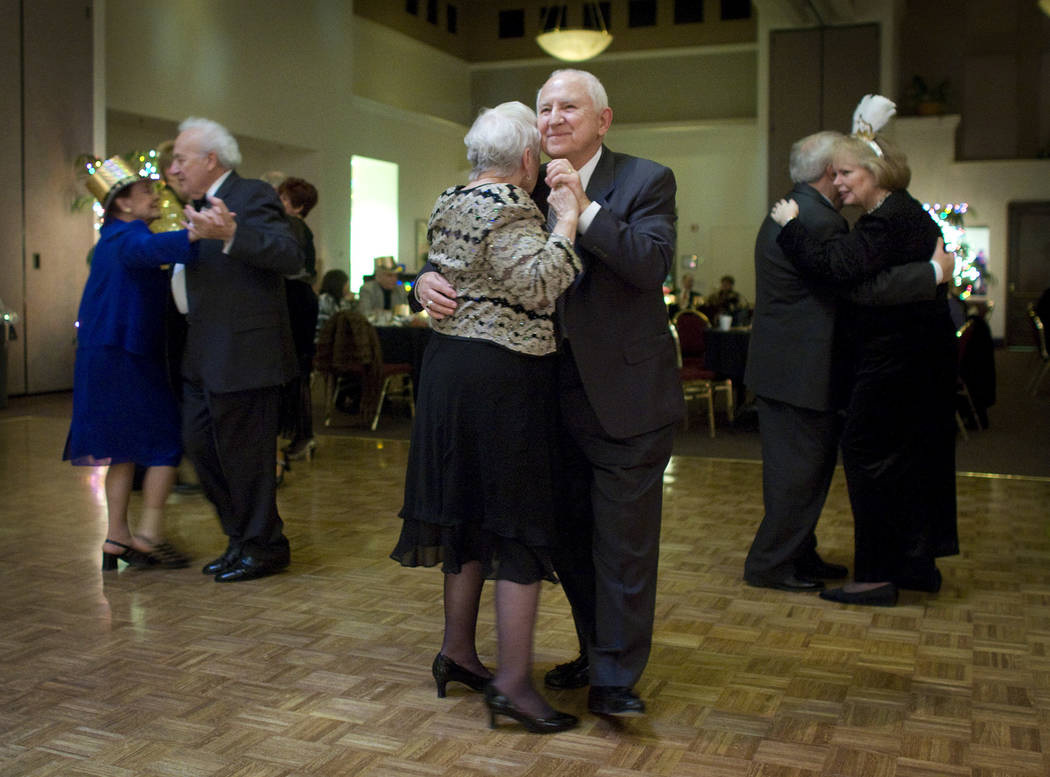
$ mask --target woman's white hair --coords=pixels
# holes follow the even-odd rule
[[[465,137],[464,142],[467,147],[467,158],[472,166],[470,177],[473,181],[485,172],[494,173],[503,176],[512,174],[519,168],[525,149],[530,147],[538,160],[540,151],[540,138],[536,115],[532,109],[517,100],[482,110]]]
[[[214,121],[205,118],[191,117],[184,120],[179,126],[180,133],[187,130],[196,130],[200,147],[200,151],[205,154],[211,152],[215,153],[221,166],[227,169],[232,169],[241,163],[242,159],[237,141],[226,128]]]

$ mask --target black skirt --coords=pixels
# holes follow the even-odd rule
[[[441,563],[443,572],[456,574],[466,562],[481,561],[484,577],[524,583],[555,579],[549,551],[553,536],[557,406],[555,356],[527,356],[485,341],[449,337],[435,333],[430,339],[424,356],[405,484],[401,535],[391,557],[405,566],[433,566]]]

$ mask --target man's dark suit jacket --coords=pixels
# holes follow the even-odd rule
[[[745,377],[746,386],[758,396],[817,411],[829,411],[841,406],[843,402],[836,371],[836,314],[844,294],[805,278],[776,243],[780,228],[768,215],[759,230],[755,245],[756,302]],[[936,278],[927,263],[911,263],[880,274],[851,292],[849,298],[861,304],[873,305],[933,299]],[[808,184],[798,182],[789,195],[799,204],[799,221],[815,239],[822,241],[848,231],[847,222],[818,191]]]
[[[602,206],[585,234],[578,234],[574,245],[585,266],[574,284],[564,293],[558,304],[558,322],[567,334],[587,396],[604,430],[614,438],[628,438],[678,422],[684,414],[684,403],[662,289],[675,254],[675,180],[671,170],[652,161],[612,152],[605,147],[587,187],[587,196]],[[542,169],[533,197],[546,213],[549,189],[544,182],[546,168]]]
[[[261,181],[241,178],[233,171],[215,193],[236,216],[237,230],[228,256],[223,254],[221,240],[200,240],[200,261],[186,268],[188,332],[183,363],[183,375],[213,394],[284,385],[298,373],[283,277],[301,271],[304,259],[289,227],[280,202],[271,186]]]

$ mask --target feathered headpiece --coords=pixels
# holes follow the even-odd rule
[[[866,142],[878,157],[882,158],[883,152],[875,140],[875,135],[896,113],[896,106],[894,102],[880,95],[869,94],[864,96],[853,113],[853,134]]]

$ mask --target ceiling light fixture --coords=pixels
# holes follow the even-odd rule
[[[557,23],[550,29],[552,16],[558,16],[562,6],[550,6],[547,11],[547,22],[544,26],[547,31],[537,35],[536,42],[548,54],[560,60],[575,62],[591,59],[606,49],[614,39],[605,26],[604,16],[597,2],[586,2],[583,8],[592,7],[592,18],[597,20],[600,29],[564,28]]]

